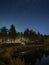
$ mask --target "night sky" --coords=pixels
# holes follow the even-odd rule
[[[40,32],[42,34],[49,34],[49,0],[0,0],[0,28],[4,26],[7,26],[5,27],[9,28],[11,24],[14,24],[16,28],[16,30],[21,32],[22,30],[22,32],[27,28],[31,29],[37,32]]]

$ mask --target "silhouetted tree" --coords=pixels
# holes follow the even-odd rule
[[[39,40],[41,37],[40,33],[38,32],[37,36],[37,40]]]
[[[21,33],[21,39],[22,41],[22,37],[23,35],[21,31]]]
[[[24,36],[25,38],[29,38],[29,34],[30,32],[28,28],[24,31]]]
[[[36,39],[36,32],[35,32],[31,30],[30,29],[29,37],[30,41],[35,41]]]
[[[2,40],[1,29],[0,30],[0,43]]]
[[[38,32],[37,37],[38,43],[39,43],[43,44],[44,42],[44,36]]]
[[[44,37],[41,33],[41,37],[40,42],[43,42],[44,44]]]
[[[44,35],[44,39],[47,39],[48,35]]]
[[[2,40],[2,42],[6,42],[7,38],[7,31],[6,27],[2,27],[0,33]]]
[[[17,38],[20,38],[21,34],[20,32],[17,32]]]
[[[8,33],[9,39],[12,41],[10,42],[15,41],[17,35],[16,34],[15,26],[12,24],[9,30],[9,35]]]
[[[36,39],[36,32],[35,32],[32,30],[26,29],[24,32],[24,37],[29,39],[29,41],[35,41]]]

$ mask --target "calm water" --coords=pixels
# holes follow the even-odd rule
[[[32,46],[31,47],[30,46],[29,47],[27,46],[27,47],[20,47],[20,48],[19,47],[17,48],[17,47],[15,47],[14,45],[12,46],[13,49],[11,49],[11,45],[4,45],[0,47],[0,61],[1,63],[5,63],[5,64],[3,64],[3,65],[7,65],[7,64],[12,65],[12,64],[10,64],[10,60],[15,60],[15,63],[16,63],[16,58],[19,58],[21,60],[21,62],[24,62],[24,65],[49,65],[49,47],[48,48],[46,47],[45,49],[44,47],[40,47],[41,46],[37,47],[37,46],[33,47]],[[1,52],[1,50],[6,49],[5,50]],[[13,54],[10,56],[10,53]],[[6,53],[8,56],[6,56]],[[7,53],[9,53],[8,55]],[[20,62],[18,61],[18,63]],[[0,64],[0,65],[2,65],[2,64]],[[5,57],[2,57],[5,56]],[[14,64],[17,65],[17,64]],[[13,47],[14,46],[14,48]],[[11,59],[9,60],[9,59]],[[9,46],[10,46],[10,47]],[[8,49],[9,48],[9,49]],[[18,49],[18,50],[17,50]],[[9,56],[9,57],[8,56]],[[18,65],[19,65],[19,64]]]
[[[40,61],[38,58],[35,63],[35,65],[49,65],[49,56],[46,57],[44,54]]]
[[[21,58],[21,59],[25,64],[26,65],[49,65],[49,51],[40,50],[36,51],[38,50],[34,50],[29,53],[25,54],[19,58]]]

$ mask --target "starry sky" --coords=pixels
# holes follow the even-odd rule
[[[31,29],[37,32],[40,32],[42,34],[49,34],[49,0],[0,0],[0,28],[4,26],[7,26],[5,27],[10,28],[10,25],[13,24],[14,24],[17,31],[21,32],[22,30],[22,32],[27,28]]]

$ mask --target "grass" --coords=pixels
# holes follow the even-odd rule
[[[6,49],[0,50],[0,65],[24,65],[24,61],[23,63],[20,58],[19,59],[17,53],[16,55],[16,50],[18,49],[14,48],[8,48]],[[15,55],[15,59],[14,57]]]

